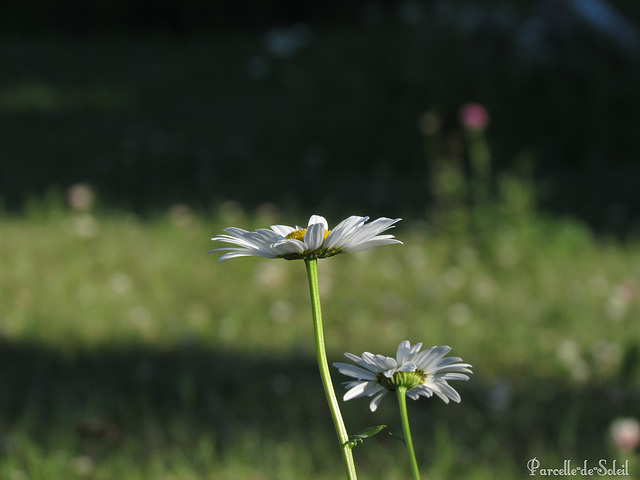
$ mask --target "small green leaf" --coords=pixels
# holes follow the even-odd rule
[[[384,425],[379,425],[377,426],[369,427],[361,431],[354,435],[350,435],[347,444],[352,448],[358,444],[364,442],[364,439],[374,436],[388,426]]]

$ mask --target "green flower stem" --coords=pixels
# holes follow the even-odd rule
[[[412,440],[410,431],[406,403],[406,387],[401,386],[396,388],[396,390],[398,401],[401,417],[406,446],[411,466],[413,478],[415,480],[420,480],[420,476]]]
[[[317,259],[305,259],[311,299],[313,318],[316,350],[318,363],[323,386],[338,438],[341,446],[343,458],[347,473],[347,479],[352,480],[357,480],[356,471],[348,435],[339,407],[333,386],[326,354],[323,330],[320,299],[318,282]]]

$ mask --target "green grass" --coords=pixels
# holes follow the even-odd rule
[[[122,214],[86,214],[35,205],[25,217],[1,217],[0,242],[0,478],[9,480],[124,479],[188,480],[193,479],[340,479],[343,469],[315,364],[308,293],[303,262],[247,258],[218,263],[209,239],[230,224],[250,229],[274,223],[299,224],[306,220],[264,210],[249,215],[223,208],[210,215],[165,215],[145,220]],[[535,218],[521,225],[500,223],[476,238],[446,234],[426,224],[403,221],[394,232],[405,244],[322,260],[319,265],[329,361],[341,361],[343,351],[393,354],[400,340],[448,345],[475,369],[471,382],[456,384],[464,401],[447,406],[437,398],[408,403],[416,452],[425,479],[527,478],[526,460],[535,456],[546,466],[561,466],[564,458],[578,462],[617,458],[606,433],[610,422],[619,416],[640,416],[638,388],[640,245],[636,240],[623,245],[594,237],[578,224]],[[384,432],[353,450],[361,479],[406,479],[410,475],[403,444]],[[372,425],[388,424],[393,434],[402,435],[395,399],[388,397],[374,415],[361,398],[342,405],[346,423],[352,433]]]

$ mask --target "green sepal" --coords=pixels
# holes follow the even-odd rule
[[[354,447],[358,444],[364,442],[364,440],[375,435],[388,426],[386,425],[379,425],[377,426],[369,427],[361,431],[354,435],[349,435],[349,441],[344,443],[349,445],[350,449]]]
[[[389,435],[396,439],[400,441],[405,445],[407,445],[406,444],[405,440],[401,437],[392,433],[393,432],[389,431]]]

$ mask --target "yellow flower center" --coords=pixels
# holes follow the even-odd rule
[[[300,241],[304,241],[304,237],[307,229],[300,229],[292,232],[286,235],[285,239],[295,239]],[[325,241],[328,235],[329,235],[330,231],[326,230],[324,232],[324,239]]]
[[[282,258],[289,260],[304,259],[310,259],[327,258],[338,254],[342,252],[342,250],[338,248],[324,248],[324,242],[327,238],[330,232],[329,230],[324,230],[324,234],[323,243],[318,248],[298,253],[289,253],[282,255]],[[285,239],[293,239],[304,242],[304,237],[307,229],[299,229],[293,231],[286,235]]]

